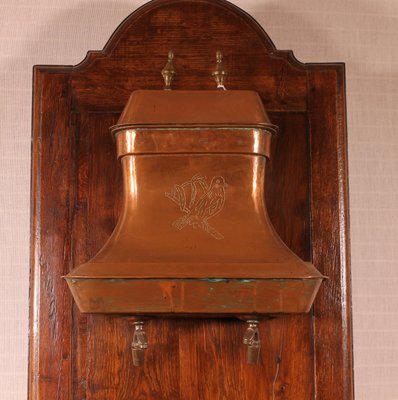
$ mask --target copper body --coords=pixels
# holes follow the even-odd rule
[[[78,267],[65,277],[81,312],[180,315],[250,315],[305,312],[310,309],[323,277],[311,263],[305,262],[288,249],[275,232],[269,220],[264,199],[264,179],[271,138],[277,128],[270,123],[257,93],[248,91],[138,91],[133,93],[117,125],[110,129],[116,140],[117,154],[122,166],[124,181],[124,202],[117,226],[106,244],[92,260]]]

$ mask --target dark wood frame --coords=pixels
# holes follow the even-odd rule
[[[30,344],[29,363],[29,399],[192,399],[253,398],[343,400],[353,400],[350,267],[349,258],[346,115],[345,110],[345,73],[343,63],[303,64],[296,60],[291,51],[278,50],[258,23],[236,6],[221,0],[156,0],[145,5],[133,13],[119,26],[102,51],[93,51],[77,66],[35,66],[33,85],[32,213]],[[244,365],[244,350],[240,348],[242,324],[234,321],[154,321],[149,329],[161,348],[149,354],[147,366],[141,371],[129,369],[128,335],[131,327],[128,319],[120,317],[82,316],[76,310],[66,285],[60,277],[80,262],[85,261],[101,247],[115,225],[121,197],[101,181],[100,172],[105,171],[105,181],[120,185],[120,176],[107,126],[116,120],[132,90],[161,88],[162,82],[160,74],[169,47],[175,51],[177,73],[175,89],[213,89],[214,85],[207,73],[219,46],[225,55],[225,62],[230,74],[227,86],[233,89],[250,89],[258,91],[273,121],[281,126],[282,135],[273,146],[274,156],[268,177],[269,195],[267,202],[271,218],[278,232],[293,250],[303,258],[310,257],[317,268],[329,278],[320,290],[311,315],[283,317],[265,323],[263,360],[257,368]],[[99,220],[98,227],[93,228],[92,220]],[[100,352],[108,363],[101,362]]]

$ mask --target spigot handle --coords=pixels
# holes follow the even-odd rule
[[[249,345],[247,349],[247,363],[251,365],[255,365],[258,364],[260,355],[260,351],[261,347],[260,345]]]
[[[134,366],[139,367],[143,366],[144,365],[145,357],[145,350],[143,349],[138,349],[132,348],[133,364]]]
[[[258,328],[259,321],[255,320],[246,321],[249,325],[245,333],[243,338],[243,342],[247,347],[247,363],[251,365],[256,365],[259,361],[261,345],[259,329]]]
[[[133,360],[133,365],[139,367],[144,364],[145,356],[145,351],[148,347],[148,340],[147,335],[143,328],[144,322],[142,321],[134,322],[135,329],[133,339],[131,345]]]

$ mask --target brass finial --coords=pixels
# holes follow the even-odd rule
[[[176,73],[174,68],[173,61],[174,55],[172,50],[170,50],[168,54],[168,60],[164,68],[162,69],[161,73],[164,79],[165,84],[164,89],[165,90],[171,90],[171,83],[174,78],[174,76]]]
[[[217,59],[216,69],[213,71],[212,75],[214,78],[217,84],[217,89],[222,90],[226,90],[224,84],[226,77],[227,73],[224,68],[222,59],[223,57],[221,51],[217,51],[216,54],[216,61]]]

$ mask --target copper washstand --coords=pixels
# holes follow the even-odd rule
[[[96,256],[86,263],[77,267],[65,277],[80,311],[84,313],[130,314],[139,318],[151,316],[235,316],[250,321],[246,335],[255,337],[257,320],[263,315],[308,312],[324,277],[310,262],[304,262],[283,243],[270,223],[265,204],[264,179],[267,160],[270,156],[270,140],[278,128],[271,124],[257,93],[252,91],[175,91],[139,90],[133,92],[117,124],[110,129],[116,140],[117,156],[122,165],[124,184],[124,198],[122,210],[116,227],[110,238]],[[142,322],[137,322],[137,330],[142,329]]]

